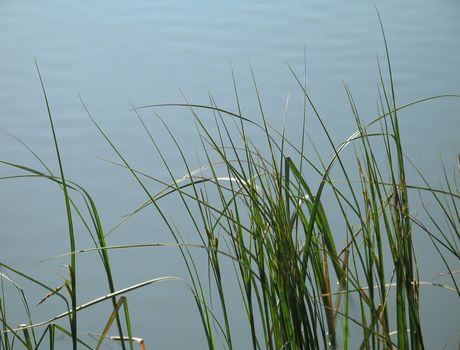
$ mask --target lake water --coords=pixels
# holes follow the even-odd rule
[[[182,94],[192,103],[207,103],[209,90],[220,106],[236,111],[231,72],[233,66],[245,114],[258,116],[256,97],[251,79],[250,64],[253,68],[268,118],[273,125],[280,126],[287,96],[290,95],[288,131],[294,135],[301,120],[301,94],[286,64],[302,75],[305,50],[310,93],[337,143],[354,131],[354,122],[347,103],[343,82],[349,83],[364,120],[371,120],[377,113],[378,92],[377,55],[383,59],[384,47],[377,14],[372,2],[364,1],[220,1],[73,1],[0,1],[0,127],[22,139],[56,171],[57,167],[44,101],[34,62],[36,57],[41,70],[54,117],[67,176],[84,186],[94,197],[107,230],[146,198],[127,172],[100,159],[118,160],[86,115],[77,95],[81,95],[93,115],[134,166],[167,180],[165,170],[129,106],[184,101]],[[388,39],[399,104],[433,95],[460,92],[460,3],[456,1],[392,1],[376,3],[382,17]],[[65,258],[37,264],[39,260],[68,251],[62,195],[57,187],[42,181],[29,179],[0,181],[1,261],[39,277],[51,284],[59,283],[58,273],[65,274]],[[129,299],[135,334],[146,339],[148,349],[200,349],[205,341],[193,300],[182,284],[166,283],[132,293]],[[457,98],[420,105],[402,114],[401,125],[407,154],[436,185],[442,176],[441,158],[452,173],[459,150],[460,103]],[[183,266],[175,248],[152,248],[112,253],[113,267],[119,289],[147,279],[166,275],[184,276]],[[441,348],[448,340],[453,350],[459,338],[460,310],[458,299],[453,293],[440,289],[431,289],[423,293],[426,302],[422,315],[427,333],[427,349]],[[145,211],[121,227],[108,238],[108,245],[151,242],[170,242],[171,238],[157,216]],[[106,293],[105,280],[95,255],[79,256],[80,303]],[[175,109],[160,109],[160,113],[166,120],[194,163],[198,141],[189,113]],[[144,116],[177,175],[185,171],[170,139],[151,113],[145,112]],[[39,166],[30,154],[5,134],[0,134],[0,159]],[[63,310],[59,301],[50,300],[47,306],[33,306],[45,292],[25,283],[35,321],[41,321]],[[99,332],[110,310],[106,304],[81,314],[81,332]],[[444,269],[437,259],[424,256],[423,277],[429,280]],[[248,336],[246,327],[235,325],[237,349],[246,349]],[[11,300],[9,318],[13,324],[24,322],[20,305]],[[78,247],[83,248],[92,245],[86,233],[78,232]],[[174,215],[176,202],[172,200],[162,204],[169,215]],[[326,142],[319,141],[320,150],[330,155]],[[0,176],[11,174],[11,170],[2,166]],[[238,293],[237,288],[229,287],[230,293]]]

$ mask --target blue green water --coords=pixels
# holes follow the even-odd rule
[[[44,103],[34,62],[35,57],[40,66],[55,119],[67,175],[90,190],[99,205],[104,226],[111,228],[128,212],[144,200],[144,196],[127,172],[99,159],[117,159],[87,117],[77,95],[81,95],[91,112],[135,166],[166,179],[165,171],[133,114],[128,111],[131,105],[184,101],[182,94],[193,103],[207,103],[209,90],[221,106],[236,111],[231,72],[233,66],[245,114],[257,117],[257,103],[251,79],[250,64],[254,69],[267,115],[272,124],[280,126],[286,100],[289,94],[288,130],[294,135],[301,120],[301,95],[286,62],[302,75],[306,52],[309,90],[337,143],[355,130],[343,86],[344,80],[350,85],[363,117],[368,120],[377,114],[377,55],[383,59],[384,47],[374,4],[367,1],[234,1],[91,1],[67,2],[47,1],[0,1],[0,128],[9,131],[26,142],[56,171],[57,167]],[[440,3],[431,1],[387,1],[377,5],[383,19],[392,61],[399,104],[432,95],[460,92],[460,3],[451,0]],[[68,251],[64,210],[59,189],[42,181],[26,180],[0,181],[1,205],[0,257],[3,261],[57,284],[56,272],[65,273],[66,258],[39,264],[32,263]],[[180,283],[150,287],[129,297],[136,336],[145,337],[149,349],[200,348],[205,340],[191,296]],[[456,155],[460,150],[458,134],[460,129],[459,101],[450,100],[417,107],[403,114],[401,124],[407,153],[430,179],[441,179],[441,158],[449,169],[454,169]],[[112,253],[119,288],[161,275],[184,275],[183,267],[175,249],[164,248]],[[451,336],[458,341],[459,307],[457,299],[444,290],[426,291],[426,326],[429,337],[427,348],[440,348]],[[154,211],[142,213],[108,237],[109,244],[172,241]],[[79,258],[81,288],[78,301],[83,302],[105,293],[105,284],[95,254]],[[192,158],[196,159],[197,140],[192,118],[179,110],[159,110]],[[185,171],[165,132],[155,120],[153,113],[146,112],[144,116],[177,174]],[[36,161],[18,144],[2,133],[0,139],[0,159],[37,165]],[[106,305],[81,314],[83,332],[98,332],[109,310]],[[63,310],[58,301],[50,301],[48,306],[31,307],[35,321],[43,320]],[[249,336],[246,327],[235,318],[236,343],[243,349]],[[77,234],[79,248],[92,245],[88,236],[81,227]],[[437,261],[426,265],[426,279],[443,270]],[[9,311],[10,318],[20,324],[22,315],[18,304]],[[175,200],[163,202],[166,211],[172,215],[177,209]],[[327,155],[330,151],[318,136],[319,145]],[[28,285],[31,297],[42,293]],[[312,122],[310,132],[316,136],[318,126]],[[0,175],[11,173],[2,166]],[[229,291],[238,295],[237,287]]]

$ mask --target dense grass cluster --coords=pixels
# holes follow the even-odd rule
[[[304,98],[301,140],[298,145],[285,136],[285,131],[272,128],[266,119],[255,80],[254,85],[258,97],[261,123],[245,116],[240,107],[237,87],[234,79],[237,112],[232,112],[219,108],[211,96],[209,105],[180,104],[163,106],[189,108],[198,129],[206,164],[198,169],[192,169],[177,139],[161,119],[183,161],[185,176],[174,175],[140,113],[160,106],[133,107],[154,148],[161,155],[169,181],[153,178],[132,166],[87,110],[89,116],[119,158],[118,164],[130,172],[146,195],[147,201],[130,215],[134,215],[148,206],[154,206],[166,224],[181,254],[189,275],[185,283],[193,293],[209,349],[235,348],[227,289],[221,267],[231,262],[239,288],[251,341],[245,348],[260,349],[321,349],[332,348],[355,349],[424,349],[424,342],[419,295],[420,287],[434,283],[420,280],[412,235],[415,230],[425,233],[433,243],[433,251],[445,261],[449,288],[460,297],[460,290],[450,263],[459,261],[459,189],[444,171],[446,189],[434,188],[419,174],[424,185],[410,185],[406,172],[409,162],[404,153],[398,119],[399,110],[433,99],[460,96],[452,95],[437,96],[397,106],[390,62],[387,50],[385,62],[390,75],[385,79],[380,71],[380,115],[367,124],[363,122],[349,89],[345,87],[358,131],[336,146],[308,93],[305,81],[290,68]],[[123,348],[134,348],[135,341],[144,348],[142,339],[134,338],[131,330],[127,298],[130,291],[175,277],[162,277],[116,291],[109,255],[109,250],[96,206],[89,193],[65,176],[50,108],[45,96],[60,172],[54,175],[44,163],[45,171],[1,160],[2,165],[17,169],[21,175],[45,178],[61,187],[66,208],[70,246],[69,279],[60,288],[53,288],[0,260],[2,282],[14,285],[24,302],[25,324],[18,327],[8,323],[5,297],[0,294],[0,350],[12,349],[21,343],[26,349],[38,349],[47,335],[47,345],[53,350],[55,333],[59,331],[72,338],[73,347],[99,348],[110,332],[117,332]],[[74,225],[74,219],[81,220],[92,235],[96,249],[107,278],[108,294],[82,305],[77,305],[77,270]],[[33,322],[27,300],[20,286],[10,276],[26,279],[44,288],[48,293],[61,298],[67,310],[48,321],[37,324]],[[113,310],[96,346],[91,345],[78,338],[78,311],[105,301],[113,303]],[[159,205],[160,198],[175,195],[188,214],[201,243],[193,244],[184,241],[181,234]],[[307,113],[316,118],[332,150],[331,159],[317,158],[315,145],[311,143],[305,126]],[[418,193],[438,206],[443,217],[434,216],[427,210],[422,221],[411,213],[412,198]],[[193,249],[205,251],[209,271],[207,275],[200,272]],[[265,145],[255,145],[248,135],[250,129],[263,133]],[[162,183],[165,190],[152,194],[146,182],[153,180]],[[204,110],[212,113],[215,133],[199,115]],[[73,200],[77,194],[83,196],[87,207],[79,208]],[[345,152],[353,152],[355,163],[347,164],[342,157]],[[322,197],[326,191],[333,200],[333,205],[326,203]],[[331,171],[345,180],[340,182],[332,180]],[[314,186],[307,174],[312,174],[320,182]],[[342,224],[337,233],[337,220]]]

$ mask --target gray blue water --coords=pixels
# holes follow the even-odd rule
[[[100,159],[118,160],[88,118],[78,98],[79,93],[93,115],[134,165],[166,180],[165,171],[129,106],[184,101],[182,94],[192,103],[207,103],[209,90],[220,106],[236,111],[232,80],[232,68],[235,73],[242,104],[247,115],[257,115],[257,104],[249,66],[253,67],[268,118],[275,125],[281,125],[286,99],[289,94],[288,131],[294,133],[301,120],[301,95],[287,64],[302,75],[305,51],[310,93],[337,142],[353,132],[354,126],[343,85],[349,83],[364,120],[369,120],[377,114],[378,86],[377,55],[384,60],[384,47],[377,14],[372,2],[359,0],[345,2],[300,0],[280,1],[145,1],[11,1],[2,0],[0,8],[0,127],[22,139],[57,172],[57,168],[47,115],[34,60],[39,64],[54,117],[67,176],[83,185],[94,196],[106,229],[111,228],[127,213],[146,198],[127,172]],[[376,3],[383,20],[391,56],[399,105],[432,95],[460,92],[460,4],[457,0],[435,1],[392,1]],[[1,261],[31,273],[51,283],[58,281],[57,273],[65,274],[65,258],[37,264],[39,260],[68,251],[64,209],[59,189],[43,180],[5,180],[0,182]],[[203,331],[192,298],[184,286],[176,283],[168,283],[132,293],[129,299],[135,334],[146,339],[148,349],[200,349],[204,343]],[[445,100],[416,107],[402,114],[401,124],[407,153],[430,179],[441,179],[441,157],[448,169],[454,169],[456,155],[459,151],[460,105],[459,100]],[[177,251],[169,247],[112,253],[118,287],[122,287],[162,275],[185,275]],[[435,289],[426,292],[425,315],[429,349],[440,348],[448,341],[459,338],[459,300],[449,292]],[[172,241],[155,213],[145,211],[114,232],[108,239],[109,244]],[[95,254],[78,257],[80,276],[79,302],[83,302],[105,293],[105,282]],[[161,113],[186,148],[193,164],[198,146],[191,116],[183,111],[161,109]],[[170,140],[151,112],[145,112],[144,117],[177,174],[184,170]],[[18,162],[39,167],[31,155],[5,134],[0,134],[0,159]],[[103,320],[108,317],[109,307],[103,305],[81,314],[81,333],[100,332]],[[47,306],[31,306],[35,321],[43,320],[63,310],[58,301],[50,300]],[[236,347],[244,350],[248,335],[247,329],[235,317]],[[19,305],[12,301],[8,316],[13,323],[23,321]],[[442,265],[427,258],[426,279],[442,271]],[[79,248],[92,245],[88,236],[81,227],[78,236]],[[34,304],[43,291],[24,283]],[[163,202],[165,210],[173,216],[176,203],[172,200]],[[2,166],[0,177],[12,172]],[[238,293],[237,288],[228,287],[231,293]],[[312,135],[318,134],[312,122]]]

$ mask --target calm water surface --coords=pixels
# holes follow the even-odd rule
[[[310,93],[337,142],[353,132],[354,126],[343,87],[344,80],[350,85],[363,117],[369,121],[377,112],[377,55],[383,58],[384,49],[376,11],[371,1],[302,1],[128,1],[70,1],[0,1],[0,127],[22,139],[56,171],[57,167],[44,103],[34,62],[36,57],[43,76],[59,136],[67,176],[85,186],[97,201],[105,228],[109,229],[146,198],[126,172],[100,159],[117,160],[86,115],[76,94],[81,95],[91,112],[135,166],[167,180],[165,171],[133,113],[128,112],[131,105],[184,101],[181,94],[194,103],[207,103],[209,90],[221,107],[236,110],[232,84],[231,68],[235,71],[244,112],[257,118],[257,104],[250,73],[251,61],[270,122],[280,126],[286,98],[290,94],[288,130],[295,137],[301,118],[301,96],[286,62],[301,75],[306,51]],[[424,1],[387,1],[378,5],[387,33],[400,104],[431,95],[460,92],[460,4],[457,0]],[[65,274],[66,259],[57,259],[44,263],[36,262],[69,250],[61,194],[56,187],[39,180],[9,180],[0,182],[1,203],[0,220],[2,225],[0,251],[1,261],[38,276],[51,284],[59,284],[57,274]],[[149,349],[200,349],[205,341],[192,298],[183,285],[170,283],[150,287],[130,295],[129,301],[136,335],[146,338]],[[401,124],[407,153],[430,179],[441,179],[441,157],[449,170],[454,169],[456,153],[460,151],[459,137],[460,123],[458,99],[426,104],[402,114]],[[112,253],[113,266],[119,288],[147,279],[165,275],[186,276],[175,249],[156,248]],[[426,305],[422,312],[428,337],[427,348],[440,348],[447,340],[459,339],[460,310],[458,299],[447,291],[430,289],[422,294]],[[172,239],[153,211],[145,211],[114,232],[108,239],[109,244],[144,242],[168,242]],[[80,303],[101,295],[107,290],[96,255],[79,256]],[[188,114],[177,110],[159,110],[186,149],[193,165],[198,145],[192,120]],[[150,111],[143,115],[177,175],[185,171],[170,140]],[[40,166],[20,145],[4,134],[0,134],[0,159]],[[110,310],[106,305],[81,313],[83,333],[99,331]],[[31,306],[34,320],[39,321],[63,310],[59,301],[50,300],[47,306]],[[423,276],[427,281],[443,269],[438,259],[423,256]],[[245,326],[235,317],[235,340],[239,349],[245,349],[249,335]],[[19,306],[12,301],[8,316],[12,323],[23,321]],[[78,229],[78,247],[88,247],[92,243],[82,227]],[[33,305],[43,292],[25,284]],[[176,200],[162,202],[168,215],[174,215]],[[319,146],[328,156],[330,149],[318,137]],[[432,248],[421,244],[420,256]],[[238,296],[238,290],[229,285],[229,293]],[[12,172],[2,166],[1,177]],[[317,134],[316,125],[312,122],[310,133]]]

